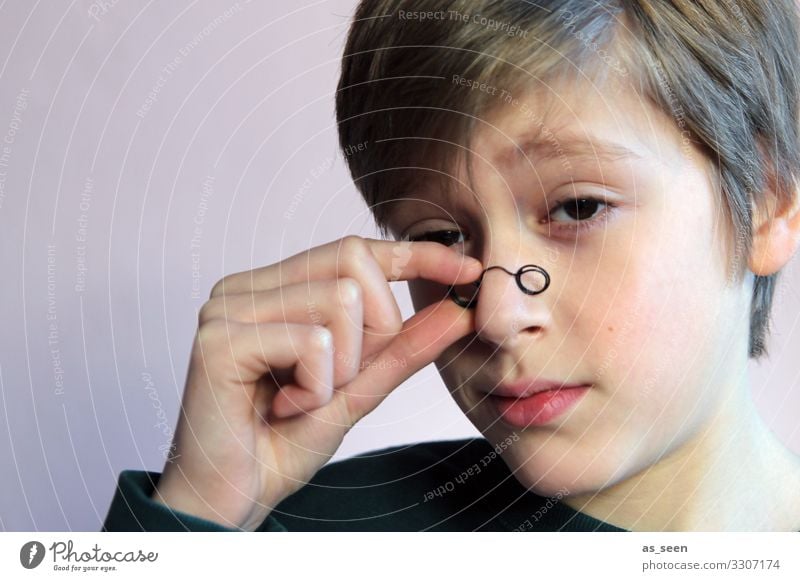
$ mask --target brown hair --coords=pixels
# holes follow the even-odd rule
[[[481,90],[467,90],[450,80],[455,75],[496,86],[516,96],[535,81],[585,77],[597,82],[615,74],[628,76],[645,97],[669,115],[706,155],[716,174],[717,194],[729,228],[728,242],[737,281],[744,275],[752,243],[753,213],[764,211],[773,200],[778,208],[793,202],[800,173],[800,149],[798,103],[800,96],[800,51],[795,0],[541,0],[534,2],[522,0],[362,0],[357,8],[346,42],[336,100],[336,113],[342,150],[367,141],[369,153],[345,156],[354,182],[374,215],[381,232],[386,236],[390,202],[423,180],[431,182],[431,170],[441,189],[453,187],[446,170],[463,150],[469,160],[469,140],[477,123],[497,102],[497,97]],[[779,272],[766,277],[756,276],[751,305],[749,354],[752,359],[765,355],[772,302]]]

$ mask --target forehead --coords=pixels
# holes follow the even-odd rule
[[[498,104],[477,127],[472,137],[470,148],[476,155],[501,171],[510,169],[524,162],[538,166],[559,160],[562,165],[587,162],[602,163],[672,154],[669,146],[675,144],[677,131],[670,119],[646,100],[635,95],[629,84],[616,82],[604,84],[602,87],[586,82],[555,86],[551,85],[533,89],[515,99]]]
[[[455,158],[454,165],[444,170],[455,184],[468,185],[466,162],[477,172],[510,173],[527,169],[540,173],[557,171],[561,174],[589,166],[606,167],[623,162],[647,161],[663,167],[675,167],[676,157],[689,158],[680,146],[680,133],[673,119],[636,94],[630,86],[621,82],[609,83],[599,86],[585,81],[578,83],[539,86],[510,100],[501,100],[481,118],[477,120],[468,146]],[[441,190],[431,176],[443,169],[433,168],[433,172],[423,170],[415,181],[413,192],[406,192],[402,195],[407,198],[453,202],[454,192]],[[393,207],[402,209],[402,203],[396,203]]]

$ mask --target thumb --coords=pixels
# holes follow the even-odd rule
[[[355,423],[376,408],[389,393],[415,373],[437,359],[449,346],[474,330],[474,311],[462,308],[448,299],[427,306],[405,321],[401,330],[385,348],[369,360],[361,363],[363,370],[351,382],[340,389],[346,399],[351,421]]]

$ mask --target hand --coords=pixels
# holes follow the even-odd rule
[[[153,498],[175,509],[229,526],[254,531],[279,502],[306,484],[337,450],[347,432],[401,383],[439,357],[448,346],[474,330],[474,314],[448,300],[432,303],[404,322],[387,281],[423,278],[447,285],[473,282],[481,273],[481,263],[436,242],[392,242],[349,236],[298,254],[273,265],[224,277],[214,286],[210,298],[201,309],[173,446],[173,458],[167,461]]]

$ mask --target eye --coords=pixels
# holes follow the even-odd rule
[[[548,216],[558,229],[575,231],[580,230],[587,230],[597,225],[607,217],[615,206],[601,198],[589,195],[572,196],[558,203],[550,212]],[[566,220],[556,218],[566,215]]]
[[[441,230],[437,231],[426,232],[407,237],[408,240],[413,242],[424,241],[432,241],[437,242],[446,246],[450,246],[457,243],[462,242],[463,234],[458,230]]]

